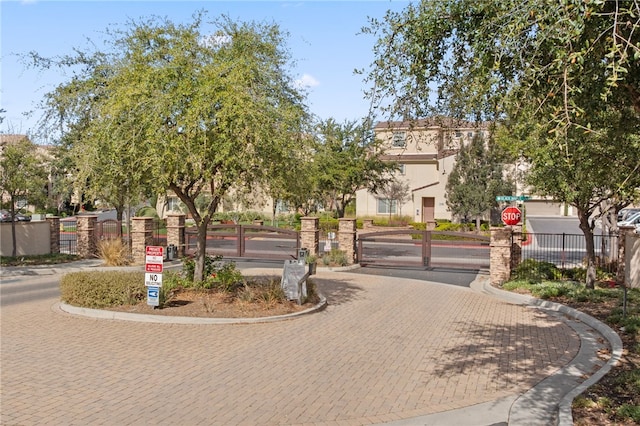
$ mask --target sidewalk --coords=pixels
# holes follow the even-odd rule
[[[321,313],[276,323],[235,325],[223,324],[149,324],[80,317],[50,310],[53,300],[6,307],[2,313],[2,379],[2,424],[78,423],[89,424],[296,424],[457,425],[493,425],[572,424],[570,406],[572,399],[605,374],[618,359],[622,349],[619,337],[603,324],[570,308],[491,288],[486,275],[479,275],[470,290],[422,281],[319,270],[314,278],[330,305]],[[114,269],[100,266],[100,259],[46,267],[2,268],[0,277],[46,275],[82,270]],[[613,356],[606,363],[597,358],[596,353],[608,343]]]

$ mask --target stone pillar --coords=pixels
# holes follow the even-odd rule
[[[340,249],[345,253],[349,264],[356,263],[357,259],[356,252],[356,220],[348,218],[340,218],[339,221],[338,237]]]
[[[509,280],[511,271],[512,228],[508,227],[504,228],[499,227],[495,227],[490,230],[491,234],[490,247],[490,281],[492,285],[499,285]]]
[[[363,222],[363,228],[366,229],[373,228],[373,219],[364,219]]]
[[[301,243],[301,247],[309,249],[309,255],[317,256],[319,253],[319,218],[315,217],[301,217],[301,229],[300,233]]]
[[[50,217],[45,218],[49,224],[50,228],[50,254],[56,254],[60,253],[60,218],[55,216]]]
[[[77,254],[83,258],[91,258],[96,257],[97,253],[96,234],[97,216],[87,215],[77,216],[77,229],[76,233],[77,243]]]
[[[153,236],[153,227],[154,217],[134,217],[132,220],[131,236],[132,240],[132,255],[133,263],[138,264],[144,264],[146,260],[146,246],[152,246],[154,241]]]
[[[177,252],[176,254],[178,258],[183,257],[185,252],[185,220],[186,216],[183,214],[169,214],[167,217],[167,245],[174,244],[177,248]]]

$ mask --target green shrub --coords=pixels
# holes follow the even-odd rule
[[[461,232],[463,228],[463,225],[461,224],[449,222],[438,222],[435,231],[452,232]]]
[[[144,272],[91,271],[93,272],[76,272],[65,275],[61,280],[60,286],[61,300],[71,305],[92,308],[102,308],[112,306],[135,304],[146,298],[146,291],[144,283],[145,276]]]
[[[636,423],[640,423],[640,406],[636,405],[628,404],[623,404],[617,409],[616,414],[617,417],[623,420],[626,419],[632,419]]]
[[[224,262],[222,256],[206,256],[204,268],[203,281],[197,283],[193,282],[195,267],[195,261],[192,257],[183,259],[183,277],[191,283],[184,287],[218,288],[223,291],[230,291],[242,284],[243,278],[242,274],[237,268],[235,262]]]
[[[526,259],[518,265],[511,275],[515,279],[522,279],[527,280],[533,283],[539,283],[545,280],[554,280],[562,278],[562,272],[553,263],[535,260],[536,259]]]
[[[226,292],[230,292],[243,284],[243,277],[241,272],[236,268],[236,264],[232,262],[223,263],[219,262],[214,265],[214,270],[207,278],[205,282],[208,288],[212,286]]]

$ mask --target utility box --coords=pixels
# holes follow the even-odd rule
[[[167,246],[166,253],[166,259],[167,261],[171,261],[174,260],[177,255],[177,247],[173,244],[171,244]]]

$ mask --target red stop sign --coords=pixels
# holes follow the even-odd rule
[[[517,207],[511,206],[504,209],[501,214],[501,219],[505,225],[516,225],[520,222],[522,215],[521,210]]]

